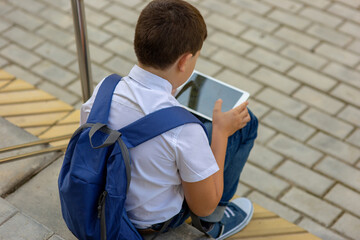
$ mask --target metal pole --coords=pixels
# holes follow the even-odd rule
[[[83,0],[71,0],[73,16],[74,24],[75,35],[77,50],[79,66],[80,77],[82,89],[83,99],[84,102],[90,98],[93,91],[92,76],[91,70],[90,57],[88,47],[87,33],[86,26],[86,21],[85,17],[84,4]]]

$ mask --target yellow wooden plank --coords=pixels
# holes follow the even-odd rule
[[[63,141],[59,141],[50,143],[52,146],[56,146],[67,145],[69,142],[69,140],[61,140]]]
[[[1,69],[0,70],[0,80],[11,80],[15,78],[16,77],[11,74]]]
[[[57,98],[43,91],[38,89],[33,89],[35,90],[18,91],[14,92],[1,92],[0,95],[0,104],[6,104],[21,103],[25,103],[39,101],[53,100]]]
[[[309,233],[294,233],[296,234],[277,235],[268,236],[254,237],[244,237],[246,238],[238,237],[234,236],[227,239],[250,240],[320,240],[322,239],[318,237]]]
[[[43,139],[66,135],[68,134],[72,134],[79,126],[79,124],[77,123],[75,124],[57,125],[52,127],[47,131],[41,135],[39,137]]]
[[[8,84],[8,83],[12,81],[8,80],[0,80],[0,90],[1,92],[1,88]]]
[[[38,102],[28,103],[14,104],[4,105],[0,105],[0,116],[6,117],[13,116],[28,115],[32,114],[49,113],[55,112],[70,111],[74,108],[73,107],[63,102],[58,100],[53,100],[55,101],[48,101]]]
[[[263,218],[267,218],[276,217],[278,216],[274,213],[266,209],[255,203],[253,203],[254,208],[253,219]]]
[[[16,91],[23,90],[27,90],[36,88],[31,84],[25,81],[20,79],[15,79],[17,80],[13,80],[10,84],[5,87],[1,89],[0,88],[0,92]]]
[[[47,126],[43,126],[45,127],[32,127],[24,128],[25,130],[33,135],[38,136],[42,133],[47,129],[50,127]]]
[[[75,110],[63,119],[60,122],[59,120],[59,124],[65,124],[74,123],[78,123],[79,125],[80,119],[80,110]]]
[[[238,233],[231,238],[228,239],[241,239],[241,237],[245,238],[246,237],[256,237],[272,235],[280,234],[303,233],[307,232],[305,230],[279,217],[277,218],[252,219],[249,224],[248,226]]]
[[[36,114],[32,115],[28,115],[11,117],[7,117],[6,119],[16,125],[20,127],[30,127],[45,126],[49,126],[53,125],[59,120],[65,117],[68,113],[69,112],[56,112],[56,113]]]

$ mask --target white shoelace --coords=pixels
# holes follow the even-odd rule
[[[233,218],[235,215],[235,213],[228,207],[226,207],[224,211],[224,213],[228,219],[229,218],[232,216]]]

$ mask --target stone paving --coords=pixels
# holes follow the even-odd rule
[[[230,84],[250,92],[250,107],[260,120],[259,136],[242,176],[238,194],[246,196],[259,204],[324,239],[360,239],[360,0],[190,0],[202,11],[208,26],[209,36],[204,45],[196,69]],[[77,108],[81,105],[81,93],[72,20],[70,0],[0,0],[0,68],[35,85]],[[113,72],[126,75],[136,61],[132,46],[134,28],[138,16],[147,1],[139,0],[85,0],[87,21],[94,83],[98,83],[103,77]],[[25,222],[27,217],[5,203],[0,203],[0,233],[5,224],[15,227]],[[34,227],[43,238],[50,231],[38,228],[34,221]]]

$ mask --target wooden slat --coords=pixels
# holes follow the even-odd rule
[[[11,74],[5,71],[0,69],[0,79],[3,80],[11,80],[15,78],[16,77]]]
[[[253,203],[254,208],[253,219],[266,218],[270,218],[279,217],[276,214],[266,209],[255,203]]]
[[[1,88],[10,83],[12,81],[8,80],[0,80],[0,90],[1,92]]]
[[[28,127],[23,129],[35,136],[39,136],[42,133],[47,129],[50,127],[45,126],[43,127]]]
[[[296,233],[294,234],[276,235],[269,236],[253,237],[249,237],[244,238],[240,237],[236,237],[236,235],[228,239],[250,240],[321,240],[321,238],[315,236],[309,233]]]
[[[7,120],[20,127],[32,127],[45,126],[49,126],[53,125],[59,120],[65,117],[68,113],[66,112],[59,112],[55,113],[52,113],[38,114],[21,116],[9,117],[6,118]]]
[[[70,114],[60,121],[59,120],[59,124],[65,124],[74,123],[78,123],[79,125],[80,121],[80,110],[76,110],[70,113]]]
[[[35,89],[35,87],[29,83],[28,83],[23,80],[19,79],[14,79],[10,84],[5,87],[1,89],[0,88],[0,92],[17,91],[26,90]]]
[[[244,229],[237,234],[230,238],[228,239],[241,239],[241,237],[255,237],[272,235],[281,234],[286,234],[303,233],[307,232],[305,230],[279,217],[275,218],[255,219],[254,219],[250,221],[249,225]]]
[[[40,101],[54,100],[57,99],[53,96],[41,90],[35,89],[33,90],[20,91],[12,92],[4,92],[0,93],[0,104],[7,104],[22,103],[26,103]]]
[[[43,134],[39,136],[39,137],[43,139],[46,138],[50,138],[58,136],[60,136],[68,134],[72,134],[79,126],[78,122],[74,124],[58,125],[52,127]]]
[[[55,101],[48,101],[29,103],[14,104],[6,105],[0,105],[0,116],[7,117],[12,116],[16,116],[33,114],[48,113],[66,111],[70,111],[74,109],[69,105],[61,101],[57,100]]]

